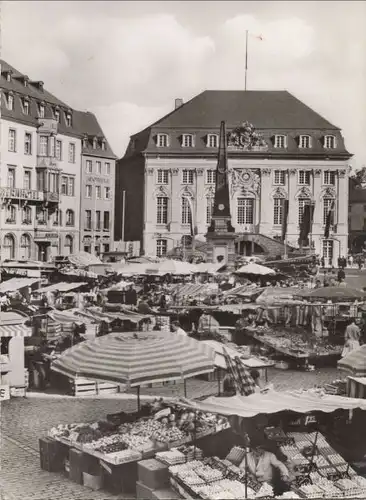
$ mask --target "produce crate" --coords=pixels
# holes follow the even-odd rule
[[[10,387],[10,396],[13,397],[25,397],[26,395],[26,387],[22,386],[20,387]]]
[[[102,489],[103,481],[103,479],[101,475],[94,475],[84,472],[83,473],[83,485],[95,491]]]
[[[152,492],[152,496],[153,500],[178,500],[181,498],[174,490],[170,488],[165,488],[167,489],[162,489],[156,490]]]
[[[68,447],[59,442],[47,437],[39,439],[40,457],[40,465],[42,469],[51,472],[60,472],[64,470],[65,459],[68,458]]]
[[[69,451],[69,478],[78,484],[83,484],[83,467],[84,463],[83,458],[83,452],[72,447]]]
[[[153,494],[154,490],[141,483],[142,482],[138,481],[136,483],[136,496],[137,500],[152,500],[154,499]]]
[[[168,466],[155,459],[149,459],[138,462],[138,481],[142,484],[152,489],[152,490],[164,488],[165,486],[169,484],[169,470]]]
[[[101,471],[102,472],[104,488],[112,493],[117,494],[123,493],[124,494],[128,494],[130,499],[131,495],[135,496],[137,477],[137,462],[133,462],[120,465],[102,464]]]
[[[97,393],[97,386],[95,381],[91,381],[87,379],[79,378],[77,378],[73,380],[72,385],[72,393],[74,396],[89,395],[96,395]]]
[[[97,382],[96,385],[96,390],[97,394],[115,394],[119,392],[119,387],[117,384],[107,383]]]

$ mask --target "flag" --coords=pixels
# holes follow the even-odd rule
[[[187,202],[190,212],[190,234],[192,238],[197,234],[197,229],[194,224],[194,219],[193,214],[194,214],[192,201],[190,197],[186,196],[184,197],[187,201]]]
[[[285,241],[287,232],[288,219],[289,205],[289,201],[288,199],[284,199],[283,211],[282,235],[282,241]]]
[[[303,211],[303,218],[300,230],[299,243],[301,246],[305,244],[306,246],[308,238],[310,232],[311,233],[313,221],[314,209],[315,207],[313,202],[305,204]]]
[[[326,221],[324,233],[324,238],[328,239],[329,237],[330,231],[330,227],[333,223],[333,215],[335,206],[335,202],[333,199],[330,205],[326,218]]]

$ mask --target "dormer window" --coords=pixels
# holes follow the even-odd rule
[[[218,146],[218,136],[215,134],[208,134],[207,137],[207,147],[213,148],[217,148]]]
[[[97,149],[97,139],[95,136],[93,139],[93,149]]]
[[[65,119],[67,127],[71,127],[72,123],[72,118],[70,113],[66,113],[65,115]]]
[[[29,103],[28,99],[23,99],[22,103],[23,107],[23,111],[25,115],[29,115]]]
[[[3,73],[5,77],[7,82],[11,82],[12,78],[12,71],[10,70],[6,71],[3,72]]]
[[[27,87],[28,86],[28,82],[29,80],[28,76],[24,76],[23,79],[23,83],[24,87]]]
[[[60,112],[58,108],[57,107],[54,111],[54,117],[57,122],[60,123]]]
[[[42,102],[41,104],[40,102],[38,111],[39,113],[39,118],[44,118],[45,116],[45,106]]]
[[[7,97],[7,101],[8,109],[10,110],[14,110],[14,97],[12,93],[9,93]]]
[[[324,138],[324,148],[329,149],[333,149],[336,147],[336,143],[335,136],[331,135],[326,135]]]
[[[191,134],[183,134],[182,137],[182,147],[194,147],[194,136]]]
[[[286,148],[287,144],[286,137],[285,135],[275,135],[274,140],[274,147],[277,148],[281,149]]]
[[[157,147],[168,147],[169,143],[168,136],[167,134],[158,134],[157,137]]]
[[[308,135],[301,135],[299,138],[299,147],[303,149],[307,149],[311,148],[311,137]]]
[[[104,150],[105,152],[106,148],[106,142],[104,138],[103,137],[101,144],[102,150]]]
[[[89,137],[85,136],[83,138],[83,148],[87,148],[88,146],[88,138]]]

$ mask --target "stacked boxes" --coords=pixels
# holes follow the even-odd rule
[[[138,480],[136,484],[136,492],[137,500],[161,500],[179,498],[169,487],[169,467],[155,459],[149,459],[138,462]]]
[[[65,460],[68,455],[68,447],[48,437],[39,439],[40,455],[40,465],[42,469],[51,472],[59,472],[64,471],[64,466]]]

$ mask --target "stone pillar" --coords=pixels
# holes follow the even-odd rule
[[[259,226],[259,233],[266,235],[270,234],[273,223],[273,205],[271,197],[271,191],[272,187],[271,182],[271,169],[267,168],[264,168],[260,170],[261,176],[260,201],[257,205],[258,209],[258,216],[256,217],[256,221]]]
[[[321,196],[322,186],[322,169],[313,169],[313,198],[315,202],[313,221],[312,234],[312,240],[315,245],[315,253],[321,255],[321,241],[324,233],[323,224],[323,201]]]
[[[206,204],[205,181],[205,172],[203,168],[197,168],[196,171],[195,201],[195,222],[198,231],[198,235],[203,236],[206,232]]]
[[[299,232],[298,225],[298,205],[296,197],[297,189],[297,169],[288,169],[288,188],[289,210],[288,217],[287,236],[287,240],[288,244],[296,246],[298,245],[298,236]]]
[[[346,169],[338,169],[337,188],[337,210],[336,214],[337,234],[340,238],[341,243],[339,251],[340,256],[346,256],[348,249],[348,244],[346,236],[348,236],[348,177]]]
[[[181,207],[180,190],[181,186],[180,182],[179,169],[177,168],[171,168],[171,187],[170,210],[170,233],[181,233]]]

